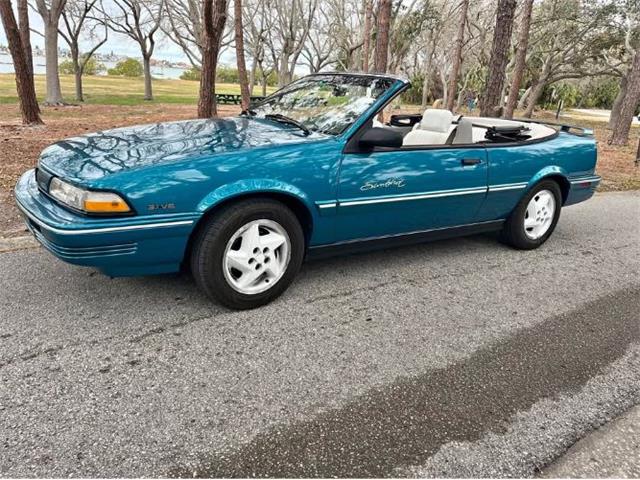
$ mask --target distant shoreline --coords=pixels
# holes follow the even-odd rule
[[[189,68],[179,67],[174,64],[171,67],[161,63],[151,66],[151,73],[153,77],[168,79],[177,79]],[[0,73],[15,73],[10,55],[0,51]],[[45,74],[46,65],[45,64],[45,58],[41,56],[33,56],[35,75]],[[98,62],[104,64],[106,68],[113,68],[120,59],[116,60],[103,60],[97,58]],[[59,61],[66,61],[70,57],[59,57]],[[104,76],[107,72],[101,72],[97,76]]]

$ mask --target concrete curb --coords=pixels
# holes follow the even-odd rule
[[[32,236],[19,236],[21,237],[1,238],[0,236],[0,253],[4,253],[9,252],[27,249],[31,249],[39,247],[39,244],[36,239]]]
[[[545,478],[638,478],[640,474],[640,457],[638,453],[640,449],[640,404],[607,424],[594,431],[576,443],[561,457],[544,470],[541,476]]]

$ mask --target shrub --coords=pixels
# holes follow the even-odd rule
[[[107,70],[107,74],[113,76],[138,77],[143,76],[143,67],[140,61],[130,58],[128,58],[117,63],[115,67]]]
[[[86,62],[84,69],[84,75],[97,75],[97,74],[105,71],[106,67],[102,63],[98,62],[92,57]],[[65,74],[74,74],[74,66],[72,60],[65,60],[59,64],[59,69],[60,73]]]
[[[196,67],[192,67],[191,69],[187,70],[186,70],[180,75],[180,79],[184,80],[199,81],[201,77],[201,69]]]

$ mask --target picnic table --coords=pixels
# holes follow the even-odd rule
[[[216,102],[219,104],[236,105],[240,105],[241,101],[241,95],[237,94],[216,93]],[[267,97],[261,96],[251,96],[250,99],[251,103],[257,102]]]

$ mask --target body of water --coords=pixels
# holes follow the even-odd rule
[[[151,67],[152,76],[159,79],[178,79],[185,70],[180,68],[158,67]],[[6,54],[0,54],[0,73],[14,73],[14,68],[11,56]],[[34,67],[34,74],[45,74],[45,57],[33,57]],[[107,69],[115,66],[116,62],[100,62],[105,65]],[[105,71],[99,75],[106,75]],[[60,59],[61,63],[65,59]]]

